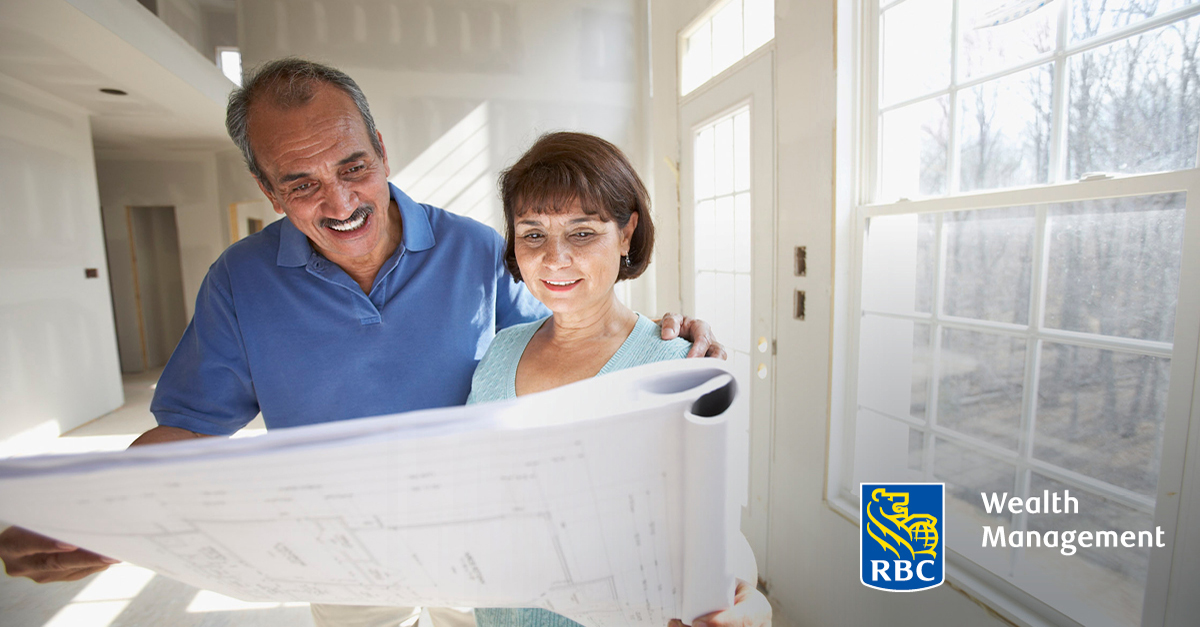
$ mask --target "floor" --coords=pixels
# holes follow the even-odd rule
[[[313,625],[307,604],[247,603],[186,585],[130,564],[119,564],[79,582],[39,584],[23,579],[0,576],[0,626],[9,627],[304,627]],[[159,371],[125,376],[124,383],[126,403],[119,409],[58,437],[33,444],[23,443],[21,454],[46,453],[65,453],[123,449],[141,433],[155,425],[149,406]],[[259,417],[238,435],[251,436],[264,431]]]

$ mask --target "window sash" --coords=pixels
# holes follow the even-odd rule
[[[1055,50],[1013,67],[960,81],[958,75],[960,35],[959,0],[953,1],[954,15],[951,21],[950,80],[948,87],[881,107],[882,75],[881,17],[886,12],[910,0],[864,0],[861,9],[861,37],[859,74],[858,78],[860,123],[860,173],[857,198],[863,203],[883,202],[879,165],[882,148],[880,122],[884,114],[912,105],[945,97],[949,99],[947,123],[949,134],[946,159],[946,193],[942,197],[960,194],[960,161],[959,94],[974,87],[1053,62],[1052,115],[1048,180],[1049,185],[1066,181],[1067,169],[1068,60],[1079,55],[1200,14],[1200,3],[1186,5],[1128,26],[1110,31],[1072,44],[1069,35],[1071,2],[1063,0],[1050,9],[1059,11]],[[1200,153],[1195,164],[1200,167]]]
[[[921,431],[927,440],[932,435],[1016,467],[1020,486],[1033,473],[1097,494],[1138,511],[1153,513],[1156,525],[1162,525],[1172,539],[1184,530],[1176,528],[1179,500],[1155,499],[1037,459],[1032,454],[1031,419],[1036,401],[1029,392],[1032,378],[1040,372],[1028,362],[1037,358],[1043,341],[1171,358],[1171,374],[1157,494],[1179,490],[1182,483],[1188,427],[1200,337],[1200,167],[1172,172],[1123,176],[1012,189],[856,206],[853,211],[851,291],[840,454],[829,469],[831,503],[849,516],[858,517],[857,486],[853,485],[855,456],[855,423],[862,408]],[[1171,343],[1042,328],[1044,243],[1047,208],[1052,204],[1169,193],[1186,193],[1184,246],[1176,315],[1176,332]],[[872,218],[897,215],[930,214],[1034,205],[1037,223],[1032,274],[1035,291],[1029,324],[1014,324],[948,316],[940,313],[941,280],[935,287],[934,305],[930,313],[900,313],[865,310],[862,306],[862,272],[868,222]],[[1012,451],[921,419],[882,413],[876,408],[860,407],[857,378],[860,355],[860,322],[865,314],[931,324],[931,328],[963,329],[1026,338],[1037,350],[1027,354],[1019,447]],[[1074,625],[1076,621],[952,549],[948,555],[951,577],[975,589],[1009,616],[1027,624]],[[1184,558],[1175,551],[1175,541],[1168,539],[1167,559],[1154,555],[1147,579],[1143,617],[1164,616],[1171,560]]]
[[[1180,525],[1180,519],[1199,510],[1200,488],[1183,486],[1190,439],[1193,457],[1198,451],[1200,424],[1191,425],[1190,405],[1200,402],[1200,355],[1200,209],[1200,154],[1193,169],[1151,174],[1120,175],[1093,180],[1066,181],[1067,61],[1072,56],[1200,14],[1200,4],[1187,6],[1087,40],[1070,44],[1067,2],[1060,2],[1056,51],[1015,67],[960,82],[954,67],[949,88],[880,110],[881,78],[881,4],[888,8],[907,0],[852,0],[838,5],[853,19],[848,104],[839,106],[839,116],[850,117],[852,182],[838,212],[838,244],[849,252],[838,262],[847,264],[848,289],[839,289],[845,309],[845,332],[834,337],[839,356],[835,376],[830,454],[827,461],[827,501],[832,510],[858,523],[857,486],[853,486],[855,425],[858,403],[863,250],[868,219],[881,216],[1048,204],[1175,192],[1187,193],[1184,245],[1173,345],[1140,346],[1152,354],[1172,353],[1170,381],[1153,521],[1167,531],[1167,549],[1154,549],[1147,577],[1142,616],[1144,625],[1162,625],[1187,607],[1181,596],[1187,586],[1177,578],[1191,571],[1187,564],[1200,561],[1200,547],[1187,540],[1188,530]],[[947,172],[953,185],[944,196],[882,203],[878,193],[881,113],[918,101],[936,98],[1050,62],[1055,62],[1052,120],[1055,124],[1048,182],[1031,187],[1005,188],[959,193],[957,166]],[[1011,621],[1025,625],[1079,625],[1065,613],[952,549],[947,556],[947,575],[952,581]],[[1007,459],[1013,452],[965,441],[971,448]],[[953,20],[952,53],[958,56],[958,19]],[[961,444],[968,435],[932,433]],[[959,136],[957,118],[950,119],[951,139]],[[950,145],[948,159],[957,164],[957,146]],[[961,321],[942,317],[940,324],[948,327]],[[994,323],[971,321],[960,324],[989,326]],[[1128,495],[1128,501],[1145,500],[1143,495]],[[958,102],[953,102],[950,111],[957,117]],[[1043,330],[1043,338],[1060,340]],[[1073,338],[1088,343],[1096,338]]]

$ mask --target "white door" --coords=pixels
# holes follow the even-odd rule
[[[748,463],[746,442],[730,448],[741,451],[732,458],[742,474],[733,475],[747,490],[741,528],[755,550],[761,571],[765,566],[768,482],[774,375],[774,309],[773,305],[775,220],[774,175],[773,54],[768,50],[682,99],[679,112],[681,160],[680,202],[681,300],[686,310],[711,324],[718,339],[725,345],[748,404],[748,422],[734,432],[748,438]]]

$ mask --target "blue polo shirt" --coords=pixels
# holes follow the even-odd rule
[[[159,423],[213,436],[236,432],[261,412],[269,429],[463,404],[468,396],[473,372],[498,329],[544,317],[550,313],[513,279],[503,264],[504,241],[494,230],[471,219],[415,202],[393,185],[390,194],[398,204],[403,227],[402,243],[382,267],[368,295],[340,268],[312,249],[307,237],[285,218],[230,246],[211,267],[199,291],[194,316],[158,382],[151,410]]]

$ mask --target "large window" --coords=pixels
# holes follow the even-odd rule
[[[1026,538],[1053,530],[1152,531],[1174,519],[1159,499],[1164,485],[1179,485],[1185,446],[1166,437],[1189,419],[1200,313],[1193,304],[1200,279],[1199,230],[1200,170],[1196,170],[1200,116],[1200,6],[1185,0],[1054,0],[1046,4],[964,0],[865,0],[861,33],[859,190],[855,210],[857,263],[841,467],[830,474],[842,499],[854,501],[859,481],[944,481],[947,486],[947,544],[958,571],[974,573],[1054,623],[1134,626],[1160,611],[1146,589],[1170,570],[1152,566],[1152,554],[1172,548],[1079,546],[1070,556],[1059,546],[983,546],[984,530],[1000,527]],[[985,508],[982,492],[1028,498],[1067,491],[1078,500],[1078,513],[1015,513]]]

